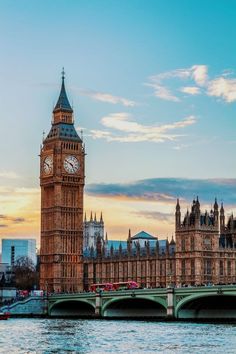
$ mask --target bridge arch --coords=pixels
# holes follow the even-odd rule
[[[165,300],[160,298],[140,297],[134,296],[135,297],[127,296],[121,296],[123,297],[111,299],[104,304],[102,308],[102,316],[105,317],[123,317],[123,318],[127,317],[131,318],[144,317],[157,317],[155,318],[165,317],[167,313]]]
[[[198,294],[200,295],[189,296],[183,299],[176,305],[175,312],[175,317],[179,319],[236,319],[236,294]]]
[[[49,316],[54,317],[90,317],[94,316],[95,312],[95,307],[92,303],[82,299],[66,299],[64,300],[59,300],[55,302],[51,305],[49,307]]]

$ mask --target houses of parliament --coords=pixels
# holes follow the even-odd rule
[[[144,231],[132,236],[130,229],[126,241],[110,241],[104,235],[104,227],[103,216],[92,215],[84,221],[83,203],[85,178],[85,148],[82,140],[75,129],[73,111],[66,94],[64,73],[63,71],[61,88],[58,100],[54,108],[51,129],[42,144],[40,154],[41,217],[40,283],[40,288],[52,292],[75,292],[89,289],[91,283],[120,282],[133,280],[143,287],[157,287],[199,285],[206,284],[227,284],[236,283],[236,220],[232,215],[226,221],[223,203],[219,206],[216,199],[212,211],[202,213],[199,198],[192,202],[191,211],[182,212],[179,200],[177,200],[175,215],[175,236],[170,240],[160,240]]]

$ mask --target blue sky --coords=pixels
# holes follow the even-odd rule
[[[157,215],[174,213],[174,204],[156,200],[137,201],[137,197],[119,198],[111,193],[114,185],[136,185],[138,181],[143,181],[141,194],[148,193],[147,186],[150,180],[166,179],[165,184],[155,183],[156,194],[165,194],[168,184],[173,186],[170,198],[183,195],[182,202],[186,207],[195,194],[200,194],[205,206],[209,207],[216,196],[227,204],[230,212],[234,209],[234,183],[208,184],[207,192],[201,181],[207,179],[234,179],[236,175],[236,166],[234,158],[236,122],[235,118],[236,94],[235,40],[236,36],[236,1],[205,0],[156,1],[115,1],[111,0],[71,1],[9,1],[0,1],[0,105],[1,111],[0,152],[1,156],[0,177],[0,200],[2,220],[0,231],[0,236],[39,236],[39,150],[43,131],[49,131],[52,109],[59,93],[61,67],[65,67],[67,92],[75,111],[76,128],[83,129],[87,152],[86,163],[86,186],[85,210],[104,211],[105,220],[110,237],[124,238],[129,227],[135,232],[143,228],[148,232],[161,234],[165,237],[173,233],[173,224]],[[184,193],[175,179],[195,181],[188,195]],[[109,198],[96,192],[104,182]],[[107,206],[112,202],[112,210]],[[149,215],[156,215],[152,220]]]

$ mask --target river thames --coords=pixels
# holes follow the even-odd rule
[[[35,353],[39,354],[62,353],[77,353],[81,354],[86,353],[135,353],[207,353],[236,353],[236,324],[217,324],[177,322],[120,321],[106,320],[37,319],[27,319],[13,318],[9,320],[0,322],[0,353],[9,354],[15,354]]]

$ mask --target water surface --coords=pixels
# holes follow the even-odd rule
[[[39,354],[62,353],[117,353],[135,353],[151,353],[216,353],[236,353],[236,324],[206,324],[179,322],[159,322],[137,321],[91,320],[53,319],[18,319],[12,318],[7,321],[0,321],[0,353],[9,354],[15,354],[35,353]]]

